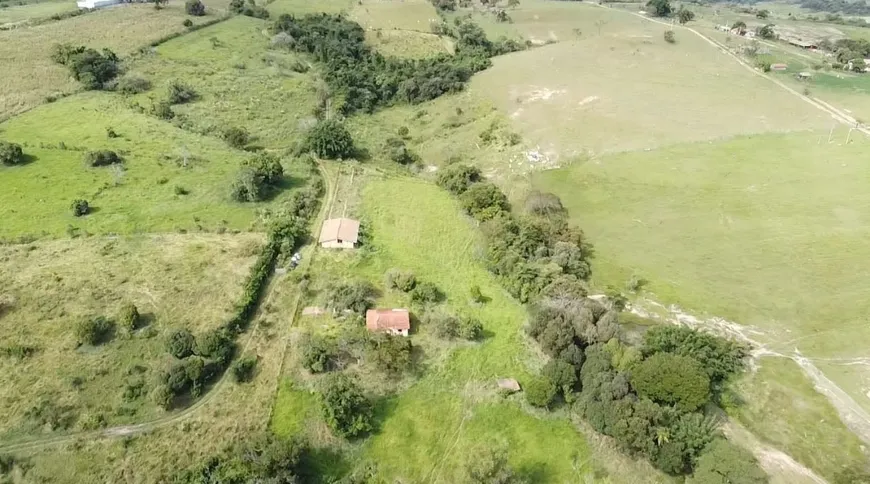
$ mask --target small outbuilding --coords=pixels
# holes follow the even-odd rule
[[[394,335],[408,336],[410,329],[410,315],[408,309],[371,309],[366,312],[366,328],[372,332],[385,332]]]
[[[345,218],[327,219],[323,224],[319,239],[321,246],[325,248],[339,248],[348,249],[356,247],[359,241],[359,234],[360,222],[355,220]]]
[[[775,63],[770,65],[771,70],[778,71],[784,71],[788,69],[788,65],[784,63]]]
[[[118,4],[123,2],[120,0],[80,0],[76,2],[79,9],[94,9],[113,5]]]

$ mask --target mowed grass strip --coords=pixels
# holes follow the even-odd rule
[[[692,33],[677,29],[675,45],[662,40],[666,27],[621,11],[582,5],[577,2],[551,2],[545,5],[535,2],[515,12],[515,27],[535,37],[550,32],[558,43],[494,59],[494,66],[474,77],[470,89],[488,96],[510,117],[529,143],[563,161],[579,155],[593,155],[608,152],[653,148],[677,142],[705,140],[758,132],[798,130],[830,126],[830,117],[772,83],[754,75],[729,56]],[[554,24],[549,23],[556,14],[560,20]]]
[[[113,94],[94,92],[70,97],[29,112],[4,124],[3,139],[25,145],[24,151],[34,160],[22,166],[0,167],[4,188],[0,193],[0,215],[4,222],[0,228],[0,237],[9,238],[21,236],[59,236],[77,231],[95,234],[151,232],[197,229],[211,230],[248,228],[253,218],[253,205],[231,202],[228,189],[242,160],[252,155],[230,148],[218,138],[199,135],[177,128],[172,124],[130,109],[123,98]],[[86,150],[116,150],[124,159],[123,167],[88,168],[83,161]],[[87,199],[93,208],[89,215],[74,218],[69,204],[76,199]],[[302,182],[288,165],[285,185],[290,188]],[[119,137],[107,137],[107,128],[111,128]]]
[[[0,435],[36,434],[46,431],[27,416],[29,410],[44,401],[63,415],[65,424],[52,430],[83,429],[98,424],[101,415],[105,424],[141,421],[159,411],[147,397],[159,374],[171,361],[164,342],[171,329],[187,328],[195,334],[219,327],[229,318],[246,276],[264,240],[260,234],[214,235],[168,235],[126,238],[85,238],[20,245],[0,246],[0,294],[5,308],[0,317],[1,347],[27,346],[37,348],[33,356],[18,358],[0,353],[0,382],[5,390],[0,395]],[[99,316],[115,319],[123,303],[136,304],[144,327],[129,335],[120,327],[108,341],[98,346],[77,346],[74,330],[81,319]],[[142,382],[138,395],[124,398],[126,385]]]
[[[121,5],[76,17],[32,27],[0,31],[0,64],[6,67],[0,71],[0,121],[43,102],[47,96],[73,92],[79,89],[79,84],[73,80],[65,67],[56,64],[50,59],[51,49],[55,44],[64,43],[83,45],[97,49],[108,48],[121,56],[130,54],[142,47],[169,34],[186,30],[182,23],[188,17],[196,24],[212,20],[223,13],[222,2],[213,6],[204,17],[190,17],[185,14],[183,0],[171,0],[168,5],[160,10],[155,10],[152,5],[137,4]]]

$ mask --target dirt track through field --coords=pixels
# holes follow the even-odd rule
[[[729,56],[753,74],[764,78],[797,97],[820,110],[830,114],[833,119],[841,123],[854,128],[866,135],[870,136],[870,129],[863,126],[852,116],[840,109],[833,106],[826,102],[819,99],[804,95],[779,80],[765,74],[757,70],[731,51],[728,47],[717,41],[708,37],[694,29],[686,26],[679,26],[682,28],[691,32]],[[643,19],[652,22],[672,28],[678,27],[671,23],[655,19],[635,12],[623,11],[623,12]],[[591,2],[586,3],[602,8],[610,8]]]
[[[93,441],[103,438],[114,438],[135,435],[174,425],[192,418],[208,405],[220,392],[230,379],[231,372],[227,370],[206,395],[180,412],[137,424],[117,426],[93,431],[84,431],[40,438],[27,438],[0,444],[0,454],[37,450],[46,447],[71,443],[84,440]],[[334,194],[333,185],[337,186],[322,167],[317,165],[324,180],[326,197],[321,206],[319,214],[311,226],[318,227],[332,206],[332,198]],[[274,293],[277,278],[273,276],[267,281],[268,286],[260,306],[264,308]],[[250,329],[248,339],[240,354],[245,354],[254,339],[252,335],[259,328],[259,323]],[[292,325],[298,309],[299,299],[297,298],[296,304],[289,323]],[[303,270],[307,271],[310,266],[311,257],[307,257]],[[278,383],[272,386],[277,391]],[[316,243],[312,252],[316,250]],[[282,350],[282,361],[284,353]]]

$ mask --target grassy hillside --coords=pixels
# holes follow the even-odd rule
[[[5,303],[0,316],[0,330],[4,335],[0,348],[34,347],[32,356],[20,357],[4,352],[0,353],[0,372],[5,390],[0,397],[0,435],[5,439],[54,431],[87,430],[150,418],[159,410],[147,397],[171,359],[165,347],[167,334],[173,329],[188,328],[193,334],[220,327],[229,317],[243,281],[264,239],[257,234],[220,235],[190,236],[168,235],[130,238],[84,238],[27,245],[0,246],[0,297]],[[81,320],[101,316],[115,320],[123,304],[134,303],[142,316],[141,328],[130,334],[118,326],[103,344],[78,346],[74,330]]]

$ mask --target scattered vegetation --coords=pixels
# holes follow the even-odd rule
[[[257,5],[254,0],[232,0],[229,5],[230,12],[237,14],[255,18],[268,19],[270,15],[269,11],[264,7]]]

